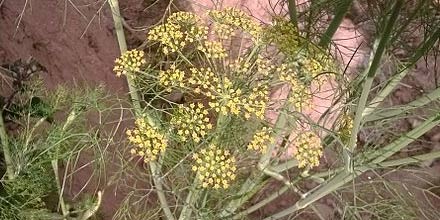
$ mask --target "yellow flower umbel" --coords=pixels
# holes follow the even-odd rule
[[[268,101],[268,90],[267,86],[261,85],[257,85],[251,90],[245,93],[244,93],[242,89],[233,87],[233,83],[226,76],[221,79],[216,79],[215,82],[219,82],[215,86],[207,82],[207,84],[201,84],[207,89],[201,92],[212,100],[207,104],[217,112],[223,115],[228,115],[229,113],[234,115],[238,115],[243,114],[246,119],[250,118],[252,114],[261,119],[264,119],[264,114],[266,110]]]
[[[235,88],[231,80],[227,77],[219,77],[212,72],[210,68],[205,69],[201,68],[201,69],[192,68],[191,71],[192,75],[188,79],[189,84],[194,87],[194,92],[197,94],[201,94],[207,97],[211,100],[208,104],[213,109],[223,115],[233,114],[234,115],[238,115],[243,114],[246,119],[248,119],[253,115],[260,119],[264,119],[264,114],[266,110],[269,96],[268,95],[269,90],[267,85],[252,85],[252,89],[245,92],[239,88]]]
[[[127,75],[140,71],[142,67],[146,64],[146,62],[143,51],[139,51],[135,49],[134,50],[130,50],[123,53],[120,57],[115,60],[115,65],[113,70],[116,74],[118,77],[122,75]]]
[[[298,52],[298,48],[300,44],[300,40],[298,31],[292,23],[284,19],[275,19],[274,24],[265,29],[264,34],[265,32],[265,41],[275,44],[279,49],[283,53],[288,56],[295,56]]]
[[[209,11],[209,15],[213,20],[215,24],[214,29],[215,32],[220,39],[227,39],[234,35],[235,30],[242,30],[250,34],[254,42],[258,42],[261,37],[262,31],[262,27],[257,23],[252,20],[252,18],[247,15],[242,11],[231,7],[228,7],[223,10],[213,10]]]
[[[238,76],[237,77],[245,76],[245,75],[250,69],[251,65],[250,63],[245,61],[242,57],[239,57],[233,61],[228,65],[230,70],[230,72],[234,73]]]
[[[149,125],[143,118],[140,118],[135,121],[136,128],[132,130],[127,130],[126,134],[127,134],[129,142],[135,146],[135,147],[130,150],[133,155],[137,155],[143,157],[145,162],[153,161],[157,160],[159,155],[165,152],[167,145],[167,140],[164,135],[160,133],[154,128]]]
[[[294,58],[290,59],[289,58],[289,62],[296,63],[298,67],[297,76],[306,84],[310,84],[312,81],[318,83],[317,85],[321,85],[328,80],[324,77],[319,76],[328,76],[328,74],[324,75],[323,74],[330,71],[330,64],[325,56],[321,51],[315,52],[321,54],[313,54],[308,52],[304,54],[301,54]],[[312,46],[309,47],[313,50]],[[320,59],[315,59],[315,57]],[[317,50],[319,49],[314,49]]]
[[[229,188],[231,182],[235,180],[236,176],[236,161],[234,157],[230,154],[228,150],[219,149],[214,145],[210,145],[207,149],[203,149],[198,153],[193,154],[194,165],[192,167],[193,171],[197,172],[197,178],[203,188],[212,188],[217,189],[221,188],[225,189]]]
[[[182,88],[185,86],[183,80],[184,82],[184,78],[185,74],[182,70],[177,69],[175,65],[172,65],[168,70],[164,71],[161,70],[159,73],[159,81],[160,85],[166,88],[166,91],[171,92],[173,87],[178,87]]]
[[[293,142],[293,144],[295,147],[295,151],[293,152],[295,159],[299,161],[298,167],[303,168],[310,169],[319,165],[319,161],[322,155],[323,155],[321,143],[321,139],[313,132],[310,131],[299,134]]]
[[[255,63],[257,67],[257,72],[263,76],[266,77],[272,77],[272,73],[274,72],[276,68],[274,64],[271,63],[269,59],[262,57],[264,56],[258,56],[258,57],[255,62]]]
[[[208,115],[208,111],[204,108],[203,104],[199,103],[197,104],[191,103],[188,107],[181,105],[177,108],[177,112],[173,117],[170,122],[173,127],[177,129],[177,135],[181,141],[185,141],[190,138],[194,140],[197,143],[201,141],[201,137],[202,139],[212,127],[212,125],[209,121]]]
[[[215,89],[214,85],[219,83],[219,78],[212,72],[211,68],[207,67],[209,68],[202,68],[198,69],[196,68],[192,68],[190,69],[191,73],[191,75],[188,80],[189,85],[193,86],[194,88],[194,92],[197,94],[203,94],[209,97],[213,96],[211,91],[215,90]]]
[[[198,46],[197,49],[204,53],[207,58],[213,58],[215,59],[228,57],[225,49],[221,43],[222,42],[214,41],[205,41],[203,44]]]
[[[272,131],[273,130],[267,127],[263,127],[260,131],[256,132],[251,142],[247,145],[248,150],[254,150],[263,154],[264,152],[265,154],[268,145],[275,142],[273,137],[271,137]]]
[[[281,66],[276,69],[276,71],[279,75],[279,80],[283,82],[285,82],[289,84],[291,88],[289,99],[288,101],[293,104],[294,108],[297,110],[303,110],[304,108],[311,107],[312,103],[312,96],[309,89],[299,80],[296,74],[293,69],[288,67],[286,64],[282,64]]]
[[[148,34],[147,39],[151,41],[156,41],[163,45],[162,50],[163,54],[168,54],[171,52],[181,51],[184,47],[190,43],[204,39],[208,38],[207,37],[208,28],[200,24],[200,18],[196,15],[192,13],[188,12],[176,12],[171,15],[167,20],[165,24],[159,25],[153,28]]]

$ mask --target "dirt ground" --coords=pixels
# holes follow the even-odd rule
[[[93,85],[104,84],[108,90],[120,95],[126,94],[127,88],[124,78],[117,78],[112,71],[114,60],[119,54],[110,11],[105,1],[83,0],[67,1],[41,0],[37,1],[19,0],[5,0],[0,2],[0,64],[10,63],[20,58],[27,59],[30,55],[40,62],[47,70],[43,76],[48,87],[53,88],[57,85],[75,83]],[[168,5],[167,1],[139,0],[120,0],[121,12],[126,21],[126,30],[129,46],[134,47],[142,44],[148,27],[159,21]],[[428,91],[436,87],[437,78],[440,74],[437,67],[428,66],[422,60],[414,71],[405,80],[406,85],[402,85],[396,90],[388,101],[392,105],[407,103],[419,96],[422,91]],[[354,48],[364,41],[359,25],[347,18],[335,36],[342,48],[349,48],[342,51],[339,58],[342,63],[348,63],[347,57],[351,57]],[[107,189],[100,212],[104,219],[111,219],[118,205],[124,197],[124,193],[114,193],[111,189]],[[292,204],[295,198],[293,194],[287,194],[277,202],[260,210],[254,215],[256,219]],[[440,131],[438,127],[424,137],[428,145],[418,146],[425,151],[439,149]],[[230,5],[252,5],[256,8],[248,8],[257,18],[267,19],[263,6],[244,1],[231,1]],[[209,1],[187,1],[177,6],[182,9],[197,11],[209,6]],[[325,200],[317,204],[320,210],[331,220],[334,216],[332,202]],[[349,71],[356,75],[357,69],[363,65],[363,58],[368,51],[362,51],[351,64]],[[440,177],[440,163],[434,161],[425,167],[416,169],[432,172],[434,176]],[[84,181],[79,173],[79,178],[73,184],[72,195],[81,190]],[[410,129],[417,123],[417,119],[410,119],[401,122],[404,129]],[[415,178],[405,177],[394,174],[389,178],[403,180],[407,178],[410,183]],[[435,63],[433,59],[440,61],[436,56],[426,61],[429,65]],[[440,183],[440,178],[433,178],[433,182]],[[88,157],[84,156],[82,163],[86,162]],[[87,176],[89,171],[85,170],[83,175]],[[426,186],[418,182],[421,188]],[[169,6],[175,11],[176,6]]]

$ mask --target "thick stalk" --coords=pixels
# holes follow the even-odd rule
[[[362,113],[364,112],[369,94],[375,77],[381,61],[382,56],[389,42],[391,36],[391,32],[396,21],[403,3],[403,0],[397,0],[394,5],[392,13],[388,20],[387,20],[385,28],[373,57],[373,59],[368,69],[366,78],[362,90],[361,96],[357,105],[356,112],[353,124],[353,128],[348,146],[349,153],[352,155],[356,146],[357,135],[360,129],[362,118]],[[348,170],[352,171],[351,163],[345,165],[347,165]]]
[[[398,151],[402,149],[415,140],[436,126],[440,123],[440,112],[428,119],[420,125],[386,146],[382,148],[384,150],[377,151],[373,154],[367,154],[371,157],[369,165],[364,166],[360,169],[354,169],[353,173],[344,169],[328,181],[311,190],[305,198],[298,200],[296,204],[265,219],[267,220],[278,219],[304,208],[325,196],[335,191],[347,183],[351,181],[364,172],[371,169],[370,167],[374,167],[381,163]],[[412,160],[407,161],[412,163]]]
[[[372,163],[379,163],[385,160],[402,149],[410,143],[430,130],[439,124],[440,120],[440,113],[437,114],[427,119],[421,124],[417,127],[395,141],[385,147],[380,149],[373,153],[366,155],[367,161],[372,161]]]
[[[227,219],[232,215],[234,214],[236,210],[240,207],[262,188],[265,186],[266,182],[264,179],[262,174],[261,174],[254,178],[255,179],[248,178],[244,184],[242,186],[240,190],[237,194],[237,198],[228,203],[224,209],[220,214],[219,217],[222,219]]]
[[[437,152],[433,152],[406,158],[387,161],[375,164],[365,165],[366,166],[355,167],[355,171],[356,170],[363,172],[373,169],[399,166],[410,165],[408,164],[418,163],[426,161],[433,160],[440,158],[440,151],[435,151]],[[245,216],[253,212],[266,205],[280,196],[290,188],[288,186],[284,186],[278,190],[256,204],[248,208],[242,212],[237,215],[234,219],[240,219]],[[329,171],[322,173],[315,174],[312,176],[323,177],[329,176],[329,172],[336,173],[345,170],[341,167],[332,171]]]
[[[193,182],[193,183],[185,201],[185,204],[183,208],[179,217],[179,220],[186,220],[191,219],[192,209],[192,207],[199,197],[200,195],[201,190],[197,188],[196,188],[199,184],[199,182],[196,178]]]
[[[6,128],[4,123],[3,116],[2,117],[3,110],[0,110],[0,136],[2,147],[3,152],[5,161],[6,168],[6,172],[8,179],[9,180],[13,180],[15,176],[14,171],[15,170],[13,166],[10,149],[9,146],[9,140],[6,132]]]
[[[342,0],[337,2],[339,2],[339,4],[336,8],[335,15],[332,21],[329,26],[326,30],[324,34],[322,36],[318,45],[322,47],[323,48],[327,48],[329,45],[333,36],[339,27],[345,15],[349,10],[353,0]]]
[[[429,93],[413,101],[412,102],[402,106],[398,106],[394,107],[391,109],[376,110],[376,111],[366,116],[364,119],[365,122],[378,121],[394,117],[399,115],[404,114],[411,110],[422,107],[430,103],[439,99],[440,97],[440,88],[437,88]]]
[[[288,9],[291,23],[294,25],[297,30],[298,30],[298,19],[296,5],[296,0],[287,0],[288,5]]]
[[[161,207],[165,215],[168,220],[173,220],[175,219],[169,207],[168,202],[165,196],[160,178],[158,176],[159,171],[158,166],[156,162],[150,162],[149,165],[153,180],[159,200],[161,204]],[[127,48],[124,31],[119,8],[118,0],[110,0],[109,3],[111,10],[117,36],[119,46],[121,54],[125,52]],[[132,78],[130,76],[126,77],[129,88],[130,94],[136,117],[142,117],[142,110],[138,93]],[[147,114],[148,123],[153,127],[157,126],[152,116]]]
[[[426,41],[422,43],[422,44],[416,52],[410,59],[408,64],[394,74],[392,78],[388,82],[387,84],[371,102],[368,106],[363,113],[363,117],[370,115],[383,101],[397,86],[400,82],[406,75],[409,71],[416,63],[419,59],[423,57],[435,44],[439,40],[440,36],[440,27],[435,30],[435,31]]]
[[[275,172],[280,173],[290,169],[298,166],[298,160],[297,160],[294,158],[280,164],[270,167],[271,170]]]

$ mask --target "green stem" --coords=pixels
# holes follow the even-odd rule
[[[322,36],[318,45],[323,48],[327,48],[329,45],[333,36],[339,27],[345,15],[349,10],[353,0],[341,0],[337,6],[336,9],[334,18],[325,32]]]
[[[365,122],[378,121],[394,117],[398,115],[404,114],[413,109],[419,108],[439,99],[440,97],[440,88],[437,88],[429,93],[417,99],[406,105],[393,107],[392,109],[388,109],[378,110],[372,113],[367,115],[364,120]]]
[[[69,211],[67,208],[63,198],[63,193],[60,181],[58,169],[58,161],[56,158],[55,160],[51,160],[51,163],[55,178],[58,195],[58,199],[59,207],[61,207],[61,211],[63,216],[63,220],[64,218],[65,220],[69,213]]]
[[[414,163],[418,163],[422,162],[436,159],[440,158],[440,151],[435,151],[437,152],[433,152],[406,158],[387,161],[376,164],[371,164],[363,166],[357,167],[354,169],[359,171],[364,172],[368,170],[379,168],[393,167],[397,166],[408,165]],[[234,219],[240,219],[245,216],[253,212],[266,205],[280,196],[290,188],[288,186],[284,186],[278,190],[256,204],[248,208],[234,217]],[[312,176],[319,177],[325,177],[330,175],[330,173],[337,173],[344,170],[342,167],[331,171],[327,171],[322,173],[315,174]]]
[[[158,175],[159,171],[158,166],[155,162],[149,162],[150,171],[152,174],[154,184],[157,190],[156,191],[163,211],[165,215],[168,220],[173,220],[175,219],[171,211],[164,193],[162,183]],[[121,54],[125,52],[127,48],[124,31],[119,8],[118,0],[110,0],[109,3],[111,10],[117,36],[119,46]],[[129,89],[132,102],[135,112],[136,117],[142,117],[142,110],[138,93],[132,78],[131,76],[127,76],[127,81]],[[149,124],[153,127],[157,127],[157,124],[150,113],[146,115]]]
[[[380,64],[381,59],[389,42],[391,36],[391,32],[396,21],[403,3],[403,0],[397,0],[394,5],[392,13],[387,22],[383,33],[376,50],[375,51],[373,59],[368,69],[366,78],[358,104],[357,103],[356,113],[353,124],[353,128],[348,146],[348,152],[352,155],[356,146],[357,135],[360,129],[363,113],[365,109],[368,97],[375,77]],[[350,161],[347,162],[350,162],[346,164],[348,170],[352,171],[352,165]]]
[[[275,134],[273,135],[277,138],[282,137],[283,131],[284,131],[287,124],[288,119],[287,112],[283,111],[284,108],[280,108],[279,115],[275,124],[274,128]],[[278,144],[277,140],[272,143],[269,146],[266,150],[266,152],[262,155],[258,164],[258,169],[263,170],[269,165],[270,161],[270,159],[275,148]],[[286,104],[285,104],[285,105],[289,106]]]
[[[296,5],[296,1],[294,0],[287,0],[288,5],[288,9],[291,23],[294,25],[297,30],[298,30],[298,19]]]
[[[265,185],[265,182],[262,174],[261,174],[256,177],[252,178],[248,178],[242,186],[240,190],[237,194],[237,197],[228,203],[222,212],[220,213],[219,217],[223,219],[224,218],[229,218],[229,216],[233,215],[238,208],[240,207],[247,201]]]
[[[6,169],[6,173],[9,180],[13,180],[15,178],[14,169],[12,161],[11,154],[9,146],[9,140],[6,132],[6,128],[4,123],[3,116],[2,117],[3,110],[0,110],[0,136],[2,147],[3,152],[5,161]]]
[[[440,123],[440,113],[437,114],[429,118],[417,127],[406,134],[402,136],[395,141],[383,148],[375,152],[366,155],[367,161],[371,161],[374,163],[379,163],[385,160],[402,149],[410,143],[424,134],[436,126]]]
[[[293,158],[280,164],[270,167],[274,172],[280,173],[290,169],[298,166],[298,162],[297,160]]]
[[[440,158],[440,151],[435,151],[437,152],[433,152],[415,156],[413,156],[406,158],[399,159],[388,161],[382,162],[378,164],[377,165],[378,168],[391,167],[395,166],[399,166],[406,165],[414,163],[418,163],[430,160],[434,160]]]
[[[100,191],[98,191],[96,200],[92,205],[92,206],[87,209],[82,215],[79,219],[80,220],[86,220],[90,218],[94,215],[95,215],[99,208],[102,202],[102,192]]]
[[[61,186],[58,169],[58,158],[57,160],[58,155],[56,153],[55,158],[56,159],[51,160],[51,163],[55,178],[58,195],[59,207],[60,205],[61,209],[61,210],[65,220],[69,214],[69,210],[68,210],[64,200],[63,194],[63,190]],[[63,135],[64,133],[77,117],[78,115],[77,111],[74,108],[69,114],[62,128]]]
[[[179,220],[186,220],[191,219],[192,210],[192,206],[193,206],[195,201],[199,198],[201,190],[196,187],[200,184],[199,183],[196,176],[196,179],[194,180],[190,190],[188,194],[186,199],[185,204],[180,215]]]
[[[423,43],[416,52],[410,59],[408,64],[401,69],[389,80],[387,84],[371,102],[368,106],[363,113],[363,117],[370,115],[396,87],[409,71],[416,63],[419,59],[423,57],[435,44],[439,40],[440,36],[440,28],[437,28],[431,36],[425,41]]]
[[[336,190],[345,184],[353,179],[354,173],[351,175],[344,170],[324,185],[319,187],[315,190],[310,195],[305,198],[301,199],[294,205],[277,213],[266,218],[263,220],[273,220],[281,218],[306,207],[312,203],[325,196]]]
[[[288,186],[284,185],[284,186],[274,193],[272,194],[268,197],[260,201],[256,204],[250,207],[236,215],[233,219],[243,219],[243,217],[257,210],[266,205],[286,192],[289,188]]]
[[[310,191],[306,197],[297,201],[297,203],[293,206],[266,218],[266,220],[273,219],[278,219],[304,208],[325,196],[335,191],[347,183],[351,181],[364,172],[371,169],[370,167],[374,167],[381,163],[388,158],[436,126],[440,123],[440,112],[428,119],[420,125],[386,146],[382,148],[383,150],[372,153],[367,153],[367,161],[371,161],[368,166],[363,166],[359,169],[354,169],[352,173],[343,168],[338,174],[325,183]],[[406,162],[411,162],[415,160],[407,159]],[[429,157],[435,156],[437,155],[429,155]],[[401,163],[406,161],[397,161]],[[384,162],[390,164],[392,162]],[[424,157],[428,157],[425,154]],[[395,165],[396,161],[394,161]]]

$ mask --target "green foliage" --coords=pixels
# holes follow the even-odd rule
[[[60,182],[61,177],[59,173],[58,161],[69,164],[83,152],[88,151],[93,151],[98,154],[103,152],[97,150],[99,140],[93,134],[94,130],[84,127],[85,116],[92,110],[104,111],[103,96],[103,88],[91,89],[79,89],[69,90],[60,86],[54,91],[45,90],[37,77],[30,77],[23,81],[15,82],[16,87],[12,88],[12,94],[7,98],[8,102],[1,105],[2,119],[6,119],[7,127],[3,123],[0,128],[3,132],[1,137],[4,157],[10,159],[11,163],[2,164],[2,169],[7,167],[7,174],[0,181],[1,185],[0,219],[22,220],[27,219],[62,219],[71,215],[65,210],[64,193],[60,185],[65,186],[68,177],[76,172],[75,164],[64,168],[64,181]],[[77,215],[81,217],[82,213],[86,213],[90,210],[94,210],[95,200],[94,205],[84,203],[88,208],[80,211]],[[90,163],[100,169],[99,161]],[[62,209],[59,214],[59,205]]]
[[[14,180],[5,182],[3,184],[4,189],[2,193],[3,194],[0,209],[0,219],[27,219],[26,217],[34,216],[35,217],[37,212],[48,212],[45,200],[51,194],[55,193],[54,191],[55,185],[53,176],[49,164],[40,164],[36,164],[27,168],[17,176]]]

